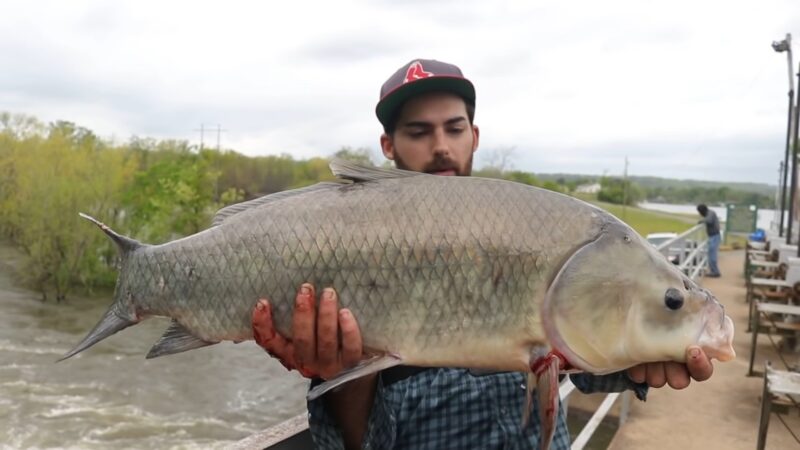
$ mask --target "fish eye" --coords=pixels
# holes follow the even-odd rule
[[[679,309],[683,306],[684,300],[683,294],[678,290],[674,288],[668,288],[665,294],[665,304],[669,309],[674,311]]]
[[[623,242],[630,243],[631,241],[631,237],[628,235],[624,235],[623,240],[625,241]]]

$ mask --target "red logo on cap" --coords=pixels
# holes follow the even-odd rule
[[[405,83],[421,79],[430,77],[434,75],[432,72],[428,72],[424,70],[422,64],[418,61],[413,63],[412,63],[408,69],[403,83]]]

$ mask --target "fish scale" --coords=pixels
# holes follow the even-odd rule
[[[337,288],[342,306],[350,309],[358,319],[365,347],[403,354],[407,363],[458,364],[457,349],[476,342],[488,349],[514,342],[547,343],[540,316],[544,296],[561,265],[580,247],[599,238],[609,224],[636,235],[607,212],[569,197],[516,183],[493,179],[440,177],[418,174],[380,178],[348,184],[323,184],[270,198],[221,220],[218,225],[197,234],[162,245],[137,247],[124,255],[115,310],[126,321],[154,315],[171,316],[188,334],[205,342],[252,339],[251,313],[258,298],[270,298],[276,330],[291,339],[291,320],[296,290],[304,282]]]
[[[271,298],[277,328],[288,336],[294,295],[301,282],[310,281],[319,286],[333,285],[339,290],[342,305],[351,309],[365,324],[362,331],[366,345],[386,346],[388,342],[423,342],[430,347],[438,339],[452,344],[461,339],[458,331],[503,329],[523,320],[521,314],[535,313],[535,308],[520,308],[525,299],[535,298],[547,268],[547,237],[562,234],[564,230],[533,228],[532,223],[548,223],[538,218],[545,214],[558,224],[563,212],[536,201],[540,192],[526,186],[481,179],[461,179],[459,189],[442,190],[446,195],[430,195],[442,186],[443,178],[423,177],[411,185],[401,179],[373,183],[380,187],[355,189],[350,184],[315,194],[315,208],[298,207],[307,201],[302,195],[238,214],[217,227],[187,238],[135,252],[122,268],[131,270],[130,278],[144,282],[126,287],[135,296],[136,315],[164,315],[173,317],[197,337],[209,341],[250,339],[251,335],[249,317],[254,302],[260,297]],[[587,239],[593,231],[576,227],[571,246]],[[595,208],[583,207],[584,215],[597,215]],[[194,280],[188,280],[184,268],[191,268]],[[435,309],[437,320],[424,320]],[[409,335],[416,326],[411,320],[425,324]],[[382,207],[365,209],[363,205],[377,205]],[[405,320],[395,321],[392,312]],[[574,209],[569,216],[579,217]]]
[[[504,226],[502,219],[509,221],[508,215],[489,214],[488,226],[470,228],[469,241],[478,245],[468,251],[464,238],[455,239],[448,229],[457,229],[461,224],[444,223],[433,233],[412,224],[422,223],[433,208],[449,218],[474,219],[475,211],[487,208],[486,198],[497,195],[496,191],[478,188],[471,208],[463,201],[454,204],[448,196],[427,202],[418,214],[403,218],[403,211],[394,208],[394,215],[402,218],[382,225],[383,233],[372,240],[374,230],[347,229],[348,215],[356,214],[361,205],[375,201],[374,195],[368,191],[355,192],[360,198],[349,198],[349,208],[331,202],[327,216],[340,226],[318,227],[313,214],[325,211],[320,208],[305,214],[283,214],[277,209],[274,216],[255,223],[235,216],[223,228],[208,231],[215,234],[209,241],[214,242],[225,232],[229,248],[210,252],[225,255],[225,264],[214,263],[218,267],[235,267],[241,265],[241,258],[234,258],[239,253],[230,246],[231,235],[237,242],[254,235],[269,236],[267,247],[249,248],[260,255],[245,254],[265,262],[260,281],[260,296],[269,296],[275,306],[278,328],[286,329],[296,288],[303,281],[317,279],[320,285],[330,284],[339,288],[341,301],[359,316],[372,317],[385,309],[383,304],[399,297],[419,297],[425,292],[419,287],[426,286],[435,289],[443,283],[466,286],[468,293],[481,295],[476,300],[488,301],[493,292],[477,282],[467,283],[472,275],[478,275],[471,262],[454,264],[444,260],[439,247],[454,248],[463,255],[471,254],[484,258],[507,243],[508,239],[496,238],[496,230]],[[218,323],[226,332],[205,333],[206,324],[196,319],[186,327],[211,341],[233,330],[236,338],[249,338],[249,310],[253,303],[251,298],[237,300],[247,305],[247,313],[228,318],[234,323]],[[386,298],[370,296],[364,278],[368,278],[377,285],[392,283],[391,279],[373,279],[375,273],[413,283],[411,290],[404,292],[402,287],[385,291]],[[210,277],[225,281],[226,290],[219,293],[212,289],[206,291],[213,305],[227,300],[236,289],[229,273]],[[404,197],[416,200],[430,188],[423,183],[406,192],[398,191],[394,194],[402,205]],[[387,260],[387,265],[379,265],[383,272],[372,271],[370,259]],[[361,218],[371,221],[392,219],[392,216],[380,218],[387,210]],[[273,258],[269,255],[291,255],[291,259]],[[394,261],[380,257],[385,254],[395,256]],[[288,201],[281,201],[288,210],[292,209]],[[507,281],[517,282],[523,279],[518,276]],[[335,258],[327,260],[320,255],[329,255]],[[454,209],[461,207],[463,211],[458,215]],[[416,235],[406,233],[417,229]],[[532,234],[530,229],[524,229],[525,233]],[[506,270],[512,277],[515,272]]]

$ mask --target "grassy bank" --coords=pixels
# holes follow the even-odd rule
[[[619,205],[590,200],[591,203],[609,212],[622,220],[643,236],[645,236],[650,233],[663,232],[673,232],[680,233],[687,230],[695,225],[697,221],[682,215],[654,211],[633,207],[623,207]]]

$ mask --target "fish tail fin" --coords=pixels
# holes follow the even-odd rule
[[[58,360],[59,362],[69,358],[87,349],[102,340],[114,334],[119,331],[137,323],[139,320],[123,317],[119,312],[119,310],[114,303],[106,312],[102,318],[92,330],[88,333],[86,337],[71,350]]]
[[[57,361],[63,361],[87,349],[95,344],[119,331],[140,322],[134,311],[126,307],[118,298],[105,313],[101,319],[89,333],[71,350]],[[94,218],[83,213],[78,213],[81,217],[97,225],[118,247],[121,259],[125,260],[137,249],[146,245],[135,240],[115,232],[111,228]]]
[[[93,223],[99,227],[118,247],[120,254],[123,258],[138,248],[142,247],[145,245],[136,240],[120,234],[116,232],[103,223],[88,215],[83,213],[79,213],[79,216]]]

